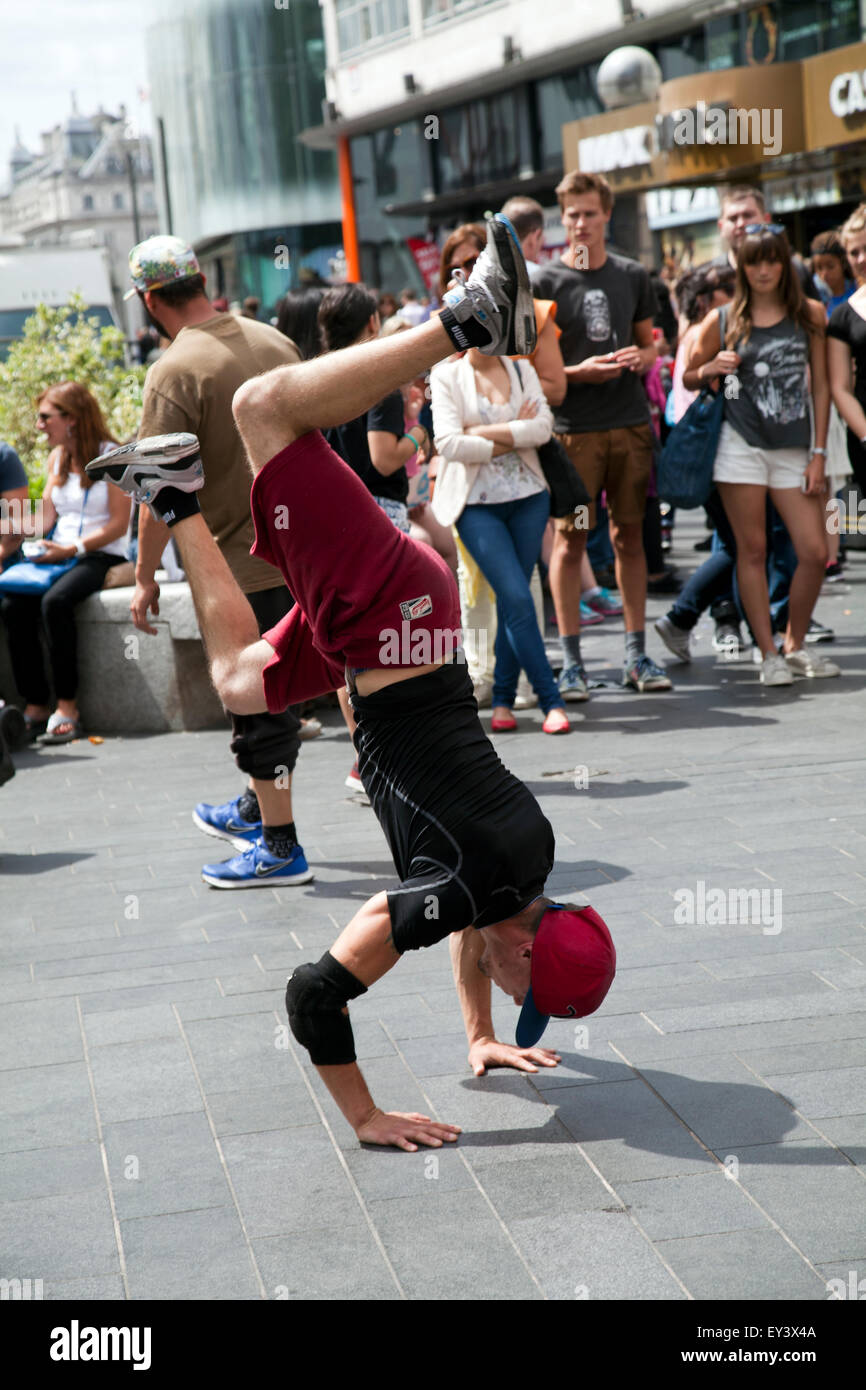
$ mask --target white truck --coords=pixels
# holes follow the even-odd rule
[[[0,359],[5,358],[10,343],[21,337],[25,321],[40,302],[54,308],[65,305],[74,291],[80,293],[89,307],[89,312],[98,318],[101,326],[119,326],[114,312],[107,254],[102,248],[38,247],[0,246]]]

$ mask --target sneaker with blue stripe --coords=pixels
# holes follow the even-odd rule
[[[295,845],[289,858],[283,859],[271,854],[265,846],[264,839],[260,837],[250,844],[244,852],[229,860],[218,864],[205,865],[202,870],[202,879],[210,886],[220,889],[236,889],[265,887],[294,886],[309,882],[314,876],[299,845]]]
[[[227,841],[237,849],[242,851],[262,835],[262,820],[252,822],[244,820],[239,811],[240,796],[233,800],[218,806],[200,802],[192,811],[192,818],[197,827],[207,834]]]

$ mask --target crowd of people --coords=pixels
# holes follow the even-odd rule
[[[327,428],[325,436],[397,530],[436,553],[458,580],[463,648],[479,709],[491,706],[491,732],[514,732],[521,708],[541,706],[545,734],[569,732],[568,704],[588,700],[599,675],[588,670],[581,639],[587,626],[623,619],[623,684],[642,693],[671,690],[670,659],[692,660],[691,633],[707,609],[715,622],[714,649],[738,657],[752,644],[764,685],[840,674],[815,645],[834,636],[812,614],[822,584],[842,575],[838,495],[852,477],[866,493],[866,206],[813,241],[808,260],[796,255],[755,187],[730,188],[722,197],[719,257],[668,282],[607,246],[613,193],[602,175],[572,173],[556,189],[568,244],[560,256],[542,262],[544,211],[529,197],[514,197],[502,209],[521,244],[532,286],[536,341],[528,357],[492,355],[469,345],[391,391],[362,415]],[[278,575],[253,552],[246,455],[231,416],[231,399],[245,381],[265,371],[406,333],[439,317],[450,293],[467,283],[488,241],[484,224],[455,227],[442,246],[437,296],[370,290],[364,284],[307,285],[284,296],[273,325],[259,322],[259,301],[211,301],[192,248],[174,238],[154,238],[131,252],[131,275],[148,320],[141,344],[160,347],[148,371],[140,437],[186,432],[197,436],[209,465],[201,512],[264,633],[289,612],[295,598]],[[67,567],[43,592],[3,592],[0,602],[15,680],[30,737],[60,743],[80,736],[74,609],[127,554],[135,558],[134,623],[150,634],[160,595],[155,575],[170,541],[168,528],[85,474],[85,462],[115,445],[91,391],[68,381],[46,390],[37,405],[39,427],[50,446],[44,508],[50,535],[33,560]],[[205,880],[218,888],[256,881],[257,851],[290,865],[286,877],[305,882],[310,872],[296,839],[290,784],[278,784],[275,768],[294,769],[300,742],[321,732],[319,721],[291,710],[233,717],[231,749],[248,787],[223,805],[199,804],[192,815],[200,830],[233,843],[240,858],[204,867]],[[706,510],[710,554],[684,584],[666,560],[675,516],[655,487],[659,450],[702,389],[724,393],[724,418]],[[548,449],[562,450],[584,488],[586,504],[552,516]],[[646,594],[671,594],[670,610],[653,625],[666,653],[664,667],[646,651]],[[26,495],[26,476],[7,444],[0,456],[0,492],[8,499]],[[6,527],[0,561],[6,568],[23,557]],[[350,735],[356,733],[351,701],[344,687],[337,693]],[[558,633],[559,654],[545,641],[549,608]],[[45,632],[50,674],[33,633]],[[357,760],[345,781],[362,792]]]
[[[593,686],[581,642],[586,625],[623,617],[623,686],[642,693],[671,690],[670,674],[645,650],[647,592],[677,594],[656,633],[678,660],[690,660],[689,632],[710,606],[721,642],[749,627],[766,686],[840,674],[809,642],[814,604],[829,567],[838,573],[845,557],[828,551],[826,520],[843,468],[841,439],[857,483],[866,487],[866,205],[801,261],[755,189],[731,189],[722,205],[723,256],[679,280],[669,303],[660,303],[647,270],[606,246],[614,195],[602,175],[570,173],[556,190],[569,243],[557,261],[538,262],[544,213],[531,198],[514,198],[489,223],[458,226],[442,247],[439,308],[404,294],[402,306],[360,284],[305,288],[286,297],[274,326],[214,306],[192,248],[173,236],[152,238],[130,252],[132,286],[165,348],[148,371],[138,441],[116,448],[91,394],[72,382],[45,390],[37,409],[51,451],[44,503],[52,536],[35,561],[66,566],[42,594],[4,594],[3,607],[17,683],[33,735],[65,740],[79,733],[73,608],[122,559],[132,498],[141,504],[132,619],[146,633],[159,611],[158,562],[172,539],[179,547],[216,689],[232,721],[231,751],[247,785],[226,803],[196,805],[194,824],[239,852],[201,872],[219,890],[300,884],[312,878],[295,822],[291,788],[309,699],[337,691],[357,756],[348,780],[366,793],[389,843],[401,883],[363,906],[319,962],[295,969],[285,997],[290,1024],[361,1140],[408,1148],[455,1139],[457,1127],[376,1109],[357,1066],[347,1005],[410,951],[448,938],[474,1065],[555,1066],[558,1055],[537,1045],[550,1015],[584,1017],[603,1001],[616,970],[613,942],[598,914],[554,903],[543,893],[555,853],[552,830],[529,790],[503,767],[477,715],[489,698],[491,733],[517,730],[515,711],[537,701],[547,735],[569,733],[568,703],[588,700]],[[671,523],[654,482],[659,446],[699,391],[722,391],[725,412],[707,507],[714,551],[680,592],[663,557]],[[489,1014],[491,980],[521,1007],[516,1048],[497,1041]],[[544,569],[559,635],[559,659],[546,646],[539,568]],[[51,682],[32,652],[40,620],[48,636]],[[22,487],[7,450],[0,454],[0,481]],[[5,537],[4,575],[21,562]]]

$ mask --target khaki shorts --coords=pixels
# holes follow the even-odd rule
[[[604,431],[557,435],[593,500],[587,521],[582,514],[553,519],[557,530],[568,532],[583,528],[592,529],[596,521],[595,500],[603,487],[606,492],[608,513],[616,524],[641,523],[643,519],[652,461],[652,438],[650,424]]]

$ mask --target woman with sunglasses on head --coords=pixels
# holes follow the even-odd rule
[[[25,717],[32,738],[42,735],[43,743],[66,743],[81,735],[77,698],[78,676],[75,606],[102,587],[109,569],[125,560],[131,500],[104,482],[92,483],[85,471],[86,462],[118,445],[106,426],[98,402],[86,387],[68,380],[47,389],[37,401],[37,424],[50,446],[48,476],[42,499],[44,532],[53,530],[52,539],[43,543],[34,563],[56,564],[72,560],[76,563],[41,594],[5,594],[0,602],[16,686],[26,701]],[[50,690],[38,638],[40,618],[46,634],[56,708],[52,714],[49,703]]]
[[[736,290],[729,310],[714,309],[703,322],[682,380],[687,389],[697,389],[709,378],[724,378],[724,418],[712,475],[736,539],[740,596],[762,659],[760,682],[770,686],[791,685],[794,676],[827,677],[840,675],[839,667],[803,646],[824,575],[828,550],[823,508],[829,403],[823,305],[805,298],[795,271],[785,229],[777,223],[750,223],[738,249]],[[772,632],[766,566],[766,502],[768,493],[790,536],[797,556],[782,655],[776,649]],[[810,395],[814,419],[814,444],[811,448]]]

